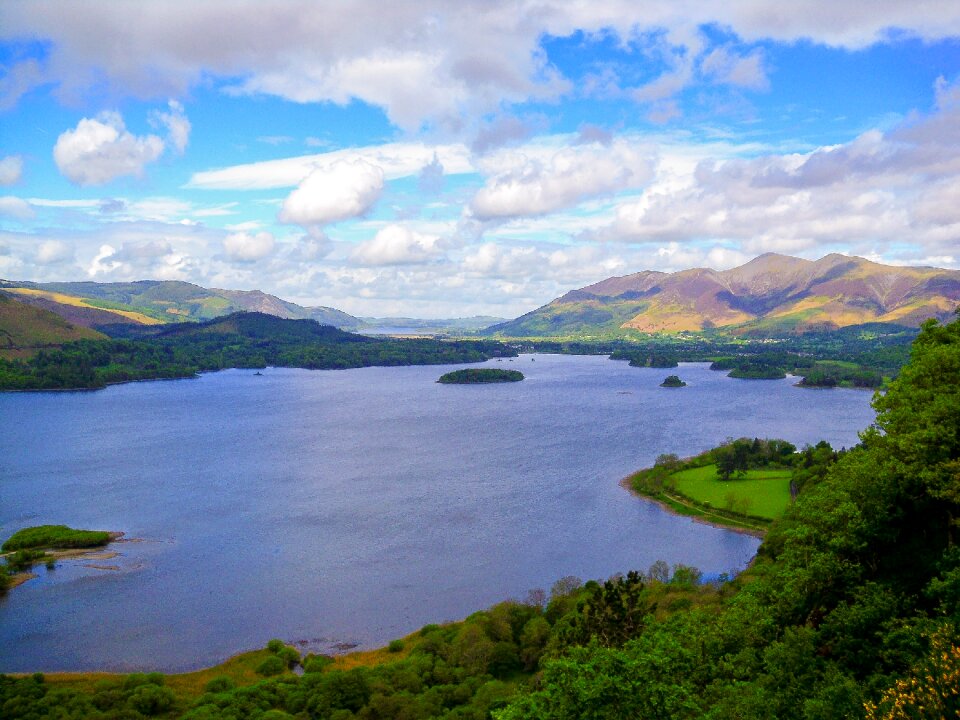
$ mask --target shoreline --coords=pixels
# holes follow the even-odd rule
[[[97,561],[108,560],[120,556],[121,552],[105,549],[115,542],[135,542],[137,539],[124,539],[125,532],[117,531],[108,531],[109,539],[106,544],[87,548],[64,548],[60,549],[48,548],[41,548],[45,554],[44,558],[39,558],[35,564],[42,564],[50,561],[73,560],[79,561],[86,560]],[[8,588],[8,592],[39,576],[31,567],[27,570],[14,573],[9,576],[11,581]],[[84,566],[99,570],[110,571],[119,571],[121,567],[112,565],[108,566],[85,563]],[[15,551],[10,551],[0,554],[0,557],[5,557]]]
[[[718,528],[763,539],[766,533],[764,529],[746,527],[724,523],[722,516],[712,515],[718,520],[712,520],[702,514],[690,515],[679,512],[664,500],[638,492],[632,485],[630,481],[632,476],[626,476],[619,481],[619,485],[634,497],[656,504],[668,512],[678,517],[685,517],[697,522]],[[708,512],[696,506],[685,503],[677,499],[673,500],[699,513]]]

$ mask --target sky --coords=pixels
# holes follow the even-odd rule
[[[960,4],[954,0],[875,0],[871,2],[730,0],[397,0],[70,1],[4,0],[0,3],[0,278],[33,281],[170,279],[229,289],[259,289],[302,304],[331,306],[359,316],[461,317],[480,314],[511,318],[535,308],[573,288],[642,270],[727,269],[768,251],[815,259],[836,251],[886,263],[960,268]]]

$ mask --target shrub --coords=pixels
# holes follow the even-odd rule
[[[285,646],[281,640],[277,639],[272,639],[267,643],[266,647],[270,652],[276,654],[283,650]]]
[[[227,692],[235,689],[236,685],[234,681],[230,678],[225,676],[219,676],[209,681],[205,687],[205,691],[211,693],[218,693]]]
[[[333,663],[333,657],[322,655],[313,655],[311,654],[306,657],[303,663],[304,671],[306,673],[317,673],[321,672]]]
[[[395,639],[389,642],[388,648],[388,652],[393,653],[397,653],[403,650],[405,646],[403,641],[399,639]]]
[[[280,657],[274,655],[267,658],[256,667],[255,672],[261,676],[268,677],[280,674],[286,669],[286,665]]]
[[[134,689],[130,695],[128,701],[131,708],[144,715],[151,716],[167,712],[174,704],[175,696],[169,688],[162,687],[152,683],[147,683]]]

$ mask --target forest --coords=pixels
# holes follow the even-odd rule
[[[278,641],[258,656],[257,678],[240,682],[227,676],[213,678],[196,692],[186,692],[173,676],[135,674],[66,682],[37,676],[0,676],[0,715],[6,718],[331,718],[494,718],[498,720],[673,718],[887,719],[957,717],[960,712],[960,546],[960,319],[944,325],[929,320],[913,343],[910,360],[884,394],[875,395],[876,424],[862,433],[859,445],[843,453],[811,448],[811,468],[795,501],[768,531],[752,566],[736,577],[704,581],[697,569],[658,562],[644,572],[633,570],[601,582],[564,578],[548,593],[536,589],[523,601],[507,601],[457,623],[430,627],[392,644],[373,662],[346,669],[321,656],[306,656]],[[746,462],[776,464],[783,446],[759,444]]]
[[[401,339],[368,337],[343,331],[308,320],[286,320],[263,314],[242,312],[206,322],[161,326],[147,335],[103,340],[87,340],[68,343],[58,349],[42,350],[27,359],[0,360],[0,390],[94,389],[115,383],[137,380],[192,377],[201,372],[232,368],[296,367],[310,369],[339,369],[372,366],[421,365],[479,362],[495,357],[516,356],[516,351],[497,341],[446,341],[431,339]]]

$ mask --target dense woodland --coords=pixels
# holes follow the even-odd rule
[[[414,636],[390,645],[397,658],[347,671],[330,669],[328,659],[308,657],[301,677],[287,671],[300,655],[277,642],[258,668],[263,680],[238,688],[227,678],[213,679],[202,693],[190,695],[173,690],[162,675],[117,676],[88,686],[46,682],[42,676],[0,677],[0,715],[6,718],[137,718],[141,717],[226,718],[493,718],[515,720],[650,718],[946,718],[960,714],[960,546],[960,318],[947,325],[925,324],[899,377],[873,402],[879,415],[858,446],[838,456],[826,447],[810,448],[812,471],[786,515],[769,530],[752,567],[736,578],[703,583],[696,569],[657,563],[645,573],[630,572],[601,583],[560,580],[550,595],[535,590],[525,602],[506,602],[450,626],[428,626]],[[784,447],[758,447],[752,462],[776,462]]]
[[[609,351],[611,359],[629,361],[630,366],[664,368],[676,367],[678,362],[709,361],[712,369],[727,371],[731,377],[747,379],[782,379],[788,374],[802,376],[801,385],[809,387],[833,387],[838,386],[876,388],[895,375],[906,361],[915,332],[909,329],[890,326],[871,325],[826,332],[756,338],[735,338],[718,334],[679,335],[669,338],[661,336],[643,342],[600,344],[595,351]],[[538,347],[556,346],[561,347],[579,345],[566,343],[537,343]]]
[[[431,339],[405,339],[375,338],[350,333],[309,320],[286,320],[259,313],[237,313],[214,321],[154,327],[147,336],[70,342],[57,349],[40,351],[27,360],[0,360],[0,390],[98,388],[113,383],[147,379],[191,377],[200,372],[231,368],[297,367],[311,369],[337,369],[361,367],[478,362],[497,356],[516,356],[516,351],[496,341],[443,341]]]

